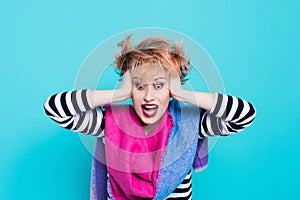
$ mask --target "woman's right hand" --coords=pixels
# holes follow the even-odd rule
[[[120,88],[111,90],[90,90],[89,93],[89,97],[92,107],[95,107],[100,105],[104,105],[110,103],[123,101],[129,98],[131,98],[132,90],[132,82],[131,75],[129,71],[128,71],[124,73],[123,78],[121,83]]]
[[[128,71],[124,73],[122,80],[121,85],[117,92],[120,94],[115,94],[119,96],[120,95],[124,98],[122,98],[123,100],[122,101],[127,99],[131,97],[132,91],[132,80],[130,71],[128,69]]]

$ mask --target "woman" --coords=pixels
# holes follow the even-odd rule
[[[252,104],[239,98],[223,94],[191,91],[181,88],[189,71],[189,61],[184,53],[183,48],[180,44],[173,45],[166,39],[159,37],[146,38],[133,48],[131,44],[131,35],[120,43],[121,53],[116,56],[116,67],[119,71],[122,79],[122,83],[119,89],[111,90],[96,90],[86,89],[59,93],[49,97],[44,106],[46,114],[59,125],[70,130],[98,137],[92,168],[91,199],[192,199],[191,174],[191,167],[196,171],[204,169],[207,164],[207,137],[219,135],[225,136],[239,132],[251,124],[255,116],[255,110]],[[123,105],[111,104],[131,98],[134,105]]]

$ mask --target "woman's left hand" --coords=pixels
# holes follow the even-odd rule
[[[178,100],[181,100],[180,96],[181,97],[183,93],[183,89],[181,84],[181,80],[179,74],[180,73],[175,70],[171,69],[169,69],[169,86],[170,96]]]
[[[214,100],[215,97],[213,93],[203,92],[199,92],[191,90],[187,90],[183,88],[181,84],[181,80],[179,74],[179,72],[170,69],[169,72],[169,86],[170,96],[179,101],[195,105],[199,107],[203,108],[209,111],[212,107]]]

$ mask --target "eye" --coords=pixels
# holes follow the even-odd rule
[[[136,87],[139,91],[140,90],[144,89],[144,85],[140,84],[141,83],[136,83]]]
[[[155,83],[155,87],[156,89],[160,89],[164,87],[163,86],[166,84],[162,83]]]

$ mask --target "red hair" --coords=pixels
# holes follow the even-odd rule
[[[182,85],[186,80],[185,78],[190,70],[190,62],[187,57],[184,53],[184,48],[181,43],[176,42],[173,46],[170,41],[162,37],[150,37],[143,40],[135,46],[133,48],[131,39],[132,35],[129,35],[122,41],[118,45],[120,48],[120,54],[115,54],[116,61],[115,62],[115,66],[119,73],[121,78],[126,71],[135,69],[135,68],[145,64],[149,64],[156,63],[163,67],[167,69],[173,69],[179,72]]]

